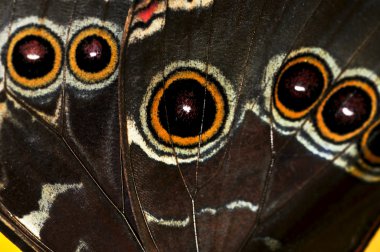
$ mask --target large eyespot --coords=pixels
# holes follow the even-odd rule
[[[156,90],[151,103],[149,120],[154,131],[161,140],[169,145],[172,143],[178,146],[195,146],[200,142],[205,143],[217,134],[225,120],[225,109],[227,105],[226,101],[216,83],[208,80],[198,72],[193,70],[183,70],[175,72],[164,81]]]
[[[331,77],[330,71],[327,67],[323,60],[314,55],[310,54],[308,55],[304,55],[293,58],[286,62],[279,73],[275,83],[274,94],[274,105],[281,114],[284,117],[291,120],[297,120],[307,115],[310,110],[314,108],[327,88]]]
[[[56,34],[46,26],[33,24],[18,28],[11,36],[9,40],[5,60],[5,64],[10,77],[14,83],[23,88],[30,89],[42,88],[54,82],[57,78],[62,68],[62,44]]]
[[[72,73],[78,80],[89,84],[101,82],[108,78],[115,72],[118,61],[118,45],[114,36],[109,30],[103,27],[94,26],[90,26],[84,28],[74,35],[69,45],[68,56],[69,68]]]
[[[212,66],[198,61],[179,61],[171,64],[163,71],[154,76],[140,107],[140,119],[145,141],[133,134],[133,127],[129,121],[129,140],[138,143],[151,158],[170,164],[175,164],[172,145],[174,145],[178,162],[192,162],[198,158],[198,150],[201,154],[200,161],[205,160],[221,148],[226,141],[226,135],[230,132],[236,106],[235,93],[232,86],[219,70]]]
[[[380,120],[375,123],[365,132],[363,136],[360,144],[362,156],[369,164],[373,165],[380,166]]]
[[[317,111],[316,120],[317,127],[324,138],[337,143],[347,141],[361,133],[370,123],[376,114],[377,110],[377,104],[378,100],[375,88],[369,81],[362,79],[349,78],[341,81],[327,96],[322,102]]]

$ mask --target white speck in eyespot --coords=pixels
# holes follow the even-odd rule
[[[19,52],[21,55],[24,54],[25,61],[30,62],[28,63],[33,63],[38,62],[41,58],[41,61],[48,52],[47,48],[40,43],[40,42],[36,40],[32,40],[27,42],[26,42],[19,47]]]
[[[183,105],[183,109],[182,107],[183,111],[185,111],[187,114],[190,113],[192,109],[191,108],[191,107],[187,105]]]
[[[306,88],[302,86],[298,85],[297,84],[294,88],[296,91],[301,92],[305,92],[306,90]]]
[[[92,58],[97,56],[99,54],[96,52],[91,52],[89,56]]]
[[[40,56],[36,54],[28,54],[26,57],[30,60],[34,61],[40,59]]]
[[[347,107],[343,107],[345,108],[342,108],[342,111],[344,115],[349,116],[353,116],[354,114],[354,112],[348,108]]]

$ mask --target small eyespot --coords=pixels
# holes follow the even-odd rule
[[[377,106],[378,100],[376,91],[370,82],[362,79],[353,79],[349,78],[341,81],[326,97],[322,102],[317,111],[316,120],[317,127],[323,136],[324,137],[331,141],[339,143],[349,140],[361,133],[371,122],[375,116],[377,111]]]
[[[82,29],[74,35],[69,45],[68,56],[69,69],[76,79],[82,82],[89,84],[98,83],[107,79],[115,72],[118,61],[118,44],[112,32],[103,27],[95,26],[89,26]]]
[[[293,58],[286,62],[280,71],[275,82],[274,95],[274,105],[281,114],[284,117],[290,120],[297,120],[306,116],[310,110],[314,108],[320,100],[328,86],[331,75],[329,70],[324,62],[314,55],[310,54],[308,55],[303,55]]]
[[[375,166],[379,166],[380,164],[380,120],[376,122],[364,133],[360,144],[362,157],[370,164]]]
[[[56,34],[45,26],[32,24],[20,28],[13,33],[8,42],[8,46],[6,54],[5,62],[10,78],[18,85],[27,89],[34,89],[44,87],[54,82],[57,78],[62,68],[62,44]]]
[[[219,84],[209,80],[199,72],[192,70],[179,70],[181,71],[175,72],[164,81],[156,90],[153,96],[150,109],[150,121],[153,129],[156,134],[165,144],[169,145],[172,143],[177,146],[196,146],[199,142],[206,143],[216,135],[223,124],[225,120],[225,113],[226,101],[221,92]]]

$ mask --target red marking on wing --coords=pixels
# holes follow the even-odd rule
[[[154,13],[157,9],[158,8],[158,4],[155,0],[153,3],[149,5],[146,9],[144,9],[138,13],[138,17],[145,23],[150,20]]]

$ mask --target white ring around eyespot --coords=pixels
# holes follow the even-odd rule
[[[227,136],[231,129],[236,108],[236,96],[234,88],[231,84],[217,68],[199,61],[191,60],[189,61],[177,61],[165,67],[164,72],[160,72],[155,75],[148,87],[140,108],[140,117],[138,118],[141,122],[142,132],[139,131],[133,118],[127,118],[128,136],[129,144],[135,143],[141,147],[149,157],[161,162],[174,165],[176,163],[172,148],[159,142],[149,129],[148,124],[147,107],[157,84],[163,81],[163,76],[167,76],[178,68],[186,68],[200,70],[201,72],[205,72],[219,82],[225,94],[228,105],[228,111],[226,111],[226,118],[223,126],[215,139],[200,147],[200,161],[204,161],[213,155],[222,148],[227,141]],[[198,146],[186,148],[175,147],[175,149],[179,163],[189,163],[198,159]]]
[[[378,176],[367,174],[363,172],[359,172],[359,170],[356,166],[352,164],[348,164],[346,160],[349,158],[354,159],[359,157],[360,150],[359,149],[360,145],[356,144],[351,144],[347,150],[341,155],[334,160],[334,164],[346,170],[351,173],[360,175],[364,180],[371,182],[376,182],[380,181],[380,167],[373,167],[373,170],[379,172]],[[380,77],[374,72],[365,68],[354,68],[352,69],[348,69],[341,74],[339,80],[347,78],[356,77],[362,77],[371,81],[374,85],[378,94],[380,94]]]
[[[359,153],[357,141],[345,143],[333,143],[322,138],[310,119],[304,119],[300,125],[304,126],[295,137],[308,151],[326,160],[333,160],[334,165],[358,177],[363,180],[370,182],[376,182],[380,181],[380,171],[378,176],[373,174],[365,173],[363,169],[359,169],[355,164],[348,163],[347,159],[359,159]],[[286,54],[282,53],[271,58],[263,73],[260,86],[264,97],[264,102],[260,103],[254,98],[248,101],[245,106],[245,111],[251,111],[259,117],[263,121],[269,124],[271,114],[270,109],[275,75],[279,70],[286,59]],[[315,54],[324,60],[328,65],[332,74],[332,83],[335,84],[343,79],[353,77],[362,77],[374,83],[379,94],[380,94],[380,79],[378,75],[372,71],[365,68],[356,68],[348,69],[341,73],[341,70],[331,55],[321,48],[301,48],[290,53],[289,58],[304,53],[311,53]],[[279,115],[274,115],[274,119],[281,122],[287,126],[292,126],[296,129],[297,124],[290,124],[283,118]],[[287,131],[282,128],[275,127],[276,131],[284,135],[294,134],[296,130]],[[376,171],[380,170],[379,166]]]
[[[351,142],[336,143],[326,140],[322,138],[319,132],[316,128],[314,124],[309,120],[304,126],[301,131],[302,134],[297,135],[297,139],[308,149],[314,153],[326,159],[331,160],[336,158],[335,153],[339,153],[349,146]],[[339,83],[339,81],[346,78],[359,77],[365,78],[374,83],[378,93],[380,93],[380,78],[373,72],[367,69],[363,68],[356,68],[352,69],[348,69],[341,73],[338,79],[333,82],[335,83]],[[321,150],[324,149],[328,150],[332,153],[327,154]],[[306,136],[312,140],[313,141],[307,140]],[[319,146],[315,146],[316,143]],[[315,144],[311,143],[314,142]]]
[[[81,30],[87,27],[97,26],[101,28],[103,27],[111,32],[114,36],[116,40],[118,47],[118,53],[120,50],[120,42],[123,32],[122,28],[114,23],[106,21],[101,20],[97,18],[86,18],[84,19],[75,20],[72,24],[69,35],[69,41],[71,41],[76,33]],[[82,91],[93,91],[102,89],[108,86],[114,82],[118,76],[118,62],[113,74],[112,74],[106,79],[100,82],[91,84],[83,82],[75,77],[68,68],[68,63],[66,65],[66,81],[68,85]],[[67,51],[64,56],[67,63],[68,61],[67,56]]]
[[[297,128],[301,126],[305,119],[302,119],[294,121],[289,120],[281,115],[272,105],[271,107],[273,90],[276,79],[275,79],[278,72],[287,59],[291,59],[303,54],[310,54],[315,55],[324,60],[331,71],[332,76],[330,77],[335,78],[339,74],[340,70],[334,58],[327,52],[321,48],[313,47],[304,47],[293,51],[288,54],[282,53],[273,56],[269,61],[263,73],[260,83],[261,91],[264,97],[264,101],[261,105],[256,99],[256,97],[250,100],[246,104],[246,110],[250,110],[266,122],[269,123],[271,115],[276,123],[274,125],[275,129],[285,135],[290,135],[295,133]]]
[[[333,81],[337,77],[341,70],[338,66],[334,58],[327,52],[321,48],[309,47],[305,47],[297,50],[292,51],[284,61],[283,64],[287,59],[291,59],[304,54],[309,54],[314,55],[320,58],[327,64],[326,67],[331,73],[330,79]],[[274,105],[272,105],[272,114],[275,122],[275,127],[284,134],[286,135],[295,133],[299,127],[301,127],[304,122],[308,118],[302,118],[298,120],[290,120],[286,118],[278,112]],[[275,74],[270,83],[271,87],[271,91],[273,90],[273,86],[275,82]],[[270,100],[272,98],[270,94]],[[279,71],[279,69],[275,72]]]
[[[24,97],[31,98],[36,98],[45,96],[50,94],[58,90],[62,82],[63,72],[63,65],[61,70],[54,82],[46,86],[34,89],[30,89],[24,88],[17,84],[10,78],[9,74],[6,75],[7,88],[16,93]],[[64,43],[64,38],[66,38],[66,30],[67,30],[64,26],[58,25],[51,21],[47,19],[42,19],[36,16],[29,16],[31,17],[16,19],[12,24],[10,31],[12,35],[17,29],[34,24],[44,26],[54,33],[60,39],[60,43]],[[4,27],[2,31],[0,31],[0,47],[2,51],[1,53],[5,55],[7,48],[5,48],[8,38],[9,27]],[[64,44],[62,44],[62,57],[64,57]],[[3,74],[5,72],[2,70]]]

